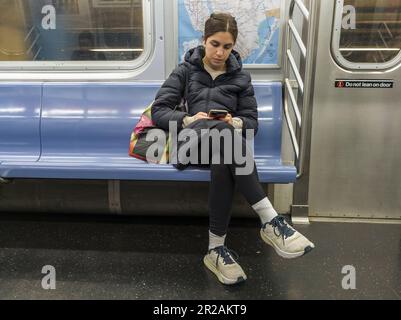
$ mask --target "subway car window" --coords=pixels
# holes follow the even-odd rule
[[[343,58],[352,63],[358,63],[381,64],[390,62],[400,53],[401,43],[401,0],[345,0],[342,8],[337,7],[337,10],[342,10],[343,15],[342,18],[339,51]]]
[[[144,51],[144,31],[143,0],[0,0],[0,61],[131,61],[139,58]]]

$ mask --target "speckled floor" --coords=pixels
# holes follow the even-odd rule
[[[240,262],[248,276],[248,280],[240,286],[230,287],[222,286],[201,262],[207,246],[207,218],[154,218],[111,216],[87,216],[8,214],[2,213],[0,217],[0,299],[208,299],[401,299],[401,226],[385,224],[314,223],[308,226],[297,226],[298,230],[304,233],[316,244],[316,248],[306,256],[293,260],[283,260],[259,238],[257,220],[233,219],[226,244],[240,255]],[[52,265],[56,271],[56,290],[46,290],[42,289],[42,268],[46,265]],[[346,290],[342,288],[343,277],[342,268],[348,264],[356,268],[356,290]]]

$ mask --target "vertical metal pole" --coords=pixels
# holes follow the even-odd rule
[[[316,51],[315,47],[317,34],[318,16],[320,9],[320,1],[307,1],[308,8],[310,13],[310,19],[308,28],[303,28],[303,37],[308,37],[307,46],[308,52],[305,66],[305,86],[307,89],[303,99],[302,118],[305,125],[301,133],[303,135],[301,138],[302,142],[300,153],[304,155],[301,159],[302,163],[298,163],[299,167],[303,167],[303,173],[294,185],[293,196],[293,204],[291,207],[291,215],[293,223],[298,224],[309,224],[309,184],[310,162],[312,116],[313,96],[312,98],[314,81],[314,56]]]

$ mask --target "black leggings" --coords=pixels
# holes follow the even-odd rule
[[[232,160],[232,164],[224,164],[224,150],[223,141],[220,142],[220,164],[211,164],[210,165],[211,176],[210,183],[208,206],[209,208],[209,219],[210,231],[216,235],[221,236],[226,235],[231,216],[231,210],[234,192],[236,186],[243,195],[249,204],[253,205],[262,200],[266,195],[259,181],[257,170],[254,160],[251,155],[253,166],[253,171],[247,175],[236,175],[236,170],[245,166],[237,164],[233,152],[234,138],[231,141]],[[227,129],[231,131],[232,135],[236,134],[233,127],[223,122],[214,127],[219,130]],[[242,139],[242,144],[243,156],[245,151],[248,152],[245,139]],[[211,163],[212,153],[210,147],[210,163]]]

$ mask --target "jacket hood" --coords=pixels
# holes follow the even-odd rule
[[[205,51],[204,47],[201,45],[197,47],[189,50],[185,55],[185,61],[193,65],[199,66],[203,68],[203,61],[202,61],[205,55]],[[227,68],[227,73],[229,73],[242,70],[242,60],[238,52],[234,50],[233,49],[229,57],[226,62]]]

